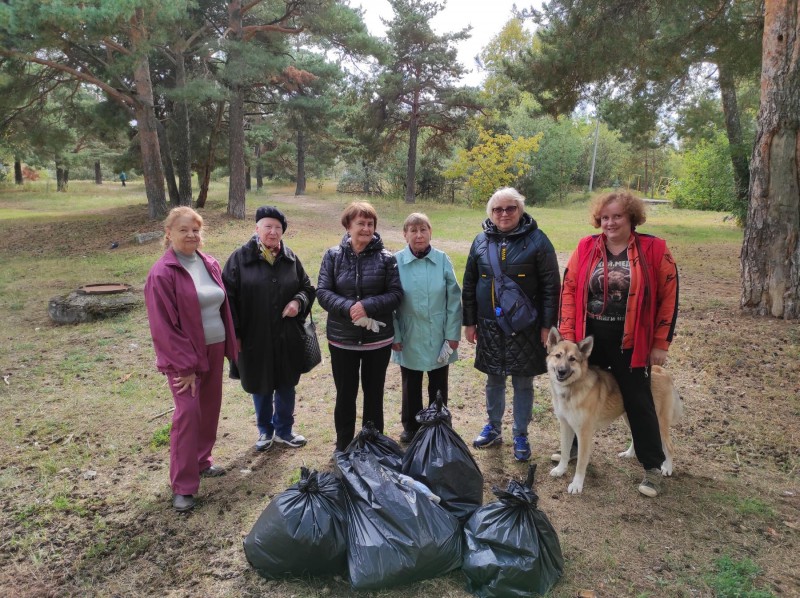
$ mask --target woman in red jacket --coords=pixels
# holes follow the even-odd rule
[[[201,476],[213,477],[225,474],[223,469],[213,465],[212,450],[215,443],[221,405],[223,357],[236,361],[236,340],[231,312],[222,281],[220,266],[214,258],[198,251],[202,244],[203,218],[189,207],[177,207],[170,212],[164,223],[166,251],[150,270],[144,289],[145,299],[158,370],[165,374],[172,392],[175,406],[170,437],[170,479],[175,510],[182,512],[193,508]]]
[[[636,227],[646,221],[644,201],[623,190],[597,196],[590,207],[590,223],[603,233],[582,238],[565,269],[560,308],[559,330],[565,338],[577,342],[590,335],[594,335],[594,347],[589,363],[610,370],[619,384],[631,429],[636,456],[645,469],[645,476],[638,489],[645,496],[656,497],[660,489],[660,467],[664,460],[657,417],[650,387],[649,366],[664,364],[674,331],[678,308],[678,274],[675,262],[663,239],[635,232]]]

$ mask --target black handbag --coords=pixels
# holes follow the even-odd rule
[[[308,317],[303,321],[302,326],[303,356],[301,373],[305,373],[309,372],[320,363],[322,359],[320,347],[316,332],[316,326],[313,320],[313,317],[309,311]]]
[[[493,272],[492,300],[497,322],[504,333],[508,335],[513,335],[535,324],[538,318],[538,311],[529,298],[516,282],[503,273],[500,266],[497,248],[497,244],[490,240],[488,244],[489,261]]]

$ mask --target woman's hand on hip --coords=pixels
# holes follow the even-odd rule
[[[196,396],[196,381],[197,377],[195,373],[192,373],[186,376],[177,376],[173,378],[173,382],[179,395],[188,389],[190,389],[192,398]]]
[[[393,343],[391,346],[392,350],[398,352],[402,352],[403,348],[403,343]]]
[[[298,315],[300,309],[300,305],[298,300],[294,299],[287,304],[282,313],[282,317],[294,317]]]
[[[668,352],[665,350],[656,348],[652,348],[650,355],[650,364],[653,365],[662,366],[665,364]]]
[[[358,301],[351,307],[349,313],[352,321],[354,322],[359,319],[363,317],[368,317],[368,316],[362,303]]]
[[[468,342],[472,344],[476,344],[477,330],[477,325],[472,325],[464,327],[465,331],[465,337]]]

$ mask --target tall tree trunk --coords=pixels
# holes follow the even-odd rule
[[[407,157],[407,167],[405,197],[405,202],[411,204],[415,203],[415,186],[416,164],[418,129],[418,117],[415,110],[410,117],[409,128],[409,145]]]
[[[69,176],[69,169],[68,165],[65,169],[64,167],[63,176],[63,187],[62,191],[66,192],[68,190]]]
[[[246,166],[245,175],[245,188],[246,192],[248,192],[252,190],[252,182],[251,169],[249,165]]]
[[[747,155],[749,150],[744,146],[734,79],[723,65],[718,65],[718,82],[720,89],[727,136],[734,175],[735,189],[737,202],[744,209],[747,204],[748,191],[750,174]]]
[[[175,163],[178,179],[179,205],[191,206],[192,200],[191,144],[191,135],[189,109],[188,102],[180,99],[175,105],[176,142],[175,153]],[[183,52],[178,52],[176,56],[176,88],[183,89],[186,84],[185,59]]]
[[[371,191],[370,178],[370,170],[368,161],[362,159],[362,166],[364,174],[363,177],[362,191],[364,195],[369,195]]]
[[[170,145],[166,129],[161,121],[157,119],[157,131],[164,174],[170,201],[170,207],[176,207],[181,205],[179,192],[175,177],[175,173],[172,162]]]
[[[245,167],[244,144],[245,140],[244,127],[244,110],[243,91],[240,84],[236,81],[231,81],[229,85],[230,93],[229,120],[229,173],[230,177],[227,213],[234,218],[245,219]],[[241,0],[230,0],[228,7],[230,39],[233,43],[229,51],[229,60],[236,70],[236,65],[241,62],[241,50],[237,45],[241,40],[242,21],[241,6]],[[232,77],[239,77],[238,73],[234,73]]]
[[[749,206],[741,257],[742,287],[741,307],[747,312],[787,319],[800,319],[800,115],[797,109],[800,104],[800,0],[766,0],[762,53],[761,99],[756,140],[750,167]]]
[[[56,172],[57,192],[66,192],[66,185],[63,166],[56,160]]]
[[[298,128],[297,133],[297,183],[296,185],[295,196],[300,196],[305,195],[306,191],[305,158],[305,143],[304,134],[302,128]]]
[[[14,167],[14,176],[16,185],[23,185],[24,181],[22,169],[21,159],[15,156]]]
[[[225,101],[220,101],[217,107],[217,112],[214,125],[209,136],[208,148],[203,166],[198,174],[199,187],[200,187],[196,205],[199,208],[204,208],[206,203],[210,181],[210,175],[215,163],[215,154],[217,138],[221,129],[222,117],[224,113]]]
[[[260,142],[255,145],[256,169],[256,186],[257,190],[261,190],[263,188],[264,168],[262,163],[260,159],[262,151],[262,145]]]
[[[167,214],[167,206],[164,188],[164,177],[161,161],[161,154],[157,131],[157,121],[154,110],[153,91],[149,68],[149,58],[143,53],[136,63],[134,69],[134,79],[136,94],[136,105],[135,109],[142,160],[142,170],[145,186],[145,191],[148,202],[148,213],[152,219],[161,219]],[[143,18],[143,9],[137,8],[131,24],[130,37],[134,48],[143,48],[146,36],[142,24]]]
[[[102,176],[101,164],[99,160],[94,163],[95,184],[100,185],[103,183]]]

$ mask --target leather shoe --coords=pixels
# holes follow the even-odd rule
[[[219,477],[225,475],[226,471],[221,467],[215,466],[217,465],[213,465],[201,471],[200,474],[201,477]]]
[[[173,498],[173,505],[174,509],[178,512],[186,512],[194,508],[195,504],[195,501],[192,495],[185,495],[175,494]]]

